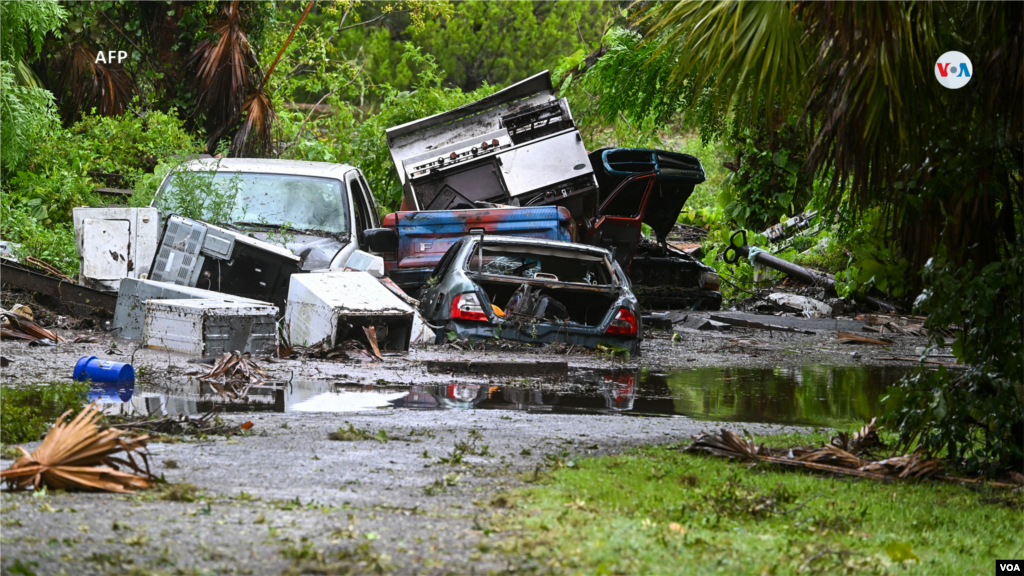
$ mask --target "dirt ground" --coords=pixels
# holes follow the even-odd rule
[[[640,445],[676,442],[719,424],[682,417],[650,417],[607,414],[570,414],[504,410],[412,410],[388,407],[351,412],[253,412],[224,416],[231,422],[254,422],[250,436],[150,444],[151,461],[168,482],[194,484],[205,496],[178,501],[157,499],[152,495],[2,493],[2,567],[7,574],[24,565],[37,574],[265,574],[333,573],[470,574],[516,568],[500,551],[500,541],[515,536],[490,532],[487,518],[502,512],[500,493],[525,484],[550,465],[564,465],[576,457],[609,454]],[[685,370],[700,367],[798,367],[809,362],[834,366],[895,364],[875,357],[917,357],[925,338],[886,334],[897,343],[888,348],[832,343],[837,331],[860,332],[863,321],[785,318],[729,313],[733,316],[816,331],[812,335],[739,328],[721,332],[696,329],[708,314],[692,312],[671,331],[654,331],[643,341],[642,354],[626,361],[597,358],[588,354],[553,355],[502,351],[481,352],[431,346],[384,358],[384,362],[288,360],[261,363],[276,379],[341,384],[365,390],[405,391],[412,384],[532,382],[536,379],[491,374],[486,376],[429,372],[427,361],[483,361],[495,363],[566,360],[569,371],[593,369]],[[65,344],[52,348],[28,348],[26,343],[3,341],[0,352],[12,362],[0,376],[2,386],[67,380],[78,357],[90,355],[132,362],[140,374],[136,394],[157,391],[195,395],[197,385],[182,374],[192,366],[184,356],[137,347],[131,341],[109,339],[104,333],[58,329],[67,338],[90,333],[101,340],[92,344]],[[372,432],[385,431],[389,441],[330,441],[329,433],[349,425]],[[755,436],[796,429],[768,424],[743,424]]]

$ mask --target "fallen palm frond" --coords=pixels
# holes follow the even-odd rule
[[[247,398],[249,390],[252,386],[266,383],[268,374],[252,361],[249,353],[230,352],[223,355],[211,368],[206,374],[198,377],[200,382],[210,385],[225,399],[232,399]]]
[[[1017,485],[978,479],[970,479],[946,476],[941,462],[920,452],[873,461],[863,459],[856,455],[866,453],[872,449],[885,447],[877,435],[878,428],[873,420],[851,436],[843,432],[832,438],[829,444],[819,447],[774,448],[756,445],[748,432],[746,440],[726,428],[717,433],[702,432],[693,437],[693,442],[683,450],[748,461],[763,461],[798,468],[880,480],[925,479],[957,483],[984,483],[988,486],[1017,489]]]
[[[22,454],[10,468],[0,472],[0,476],[9,486],[17,489],[38,488],[42,485],[55,489],[76,490],[101,490],[125,493],[151,487],[155,480],[149,471],[148,458],[144,450],[148,436],[133,438],[121,438],[125,431],[114,428],[99,431],[96,422],[102,415],[96,404],[90,404],[68,424],[63,423],[70,410],[60,416],[39,447],[31,453],[19,446]],[[134,473],[120,471],[120,466],[131,469]],[[132,452],[138,452],[142,465],[137,461]],[[114,456],[123,451],[127,458]]]
[[[33,321],[21,315],[8,312],[2,312],[2,318],[6,320],[0,329],[0,338],[7,339],[18,339],[29,340],[48,339],[62,342],[66,340],[52,331],[43,328]]]
[[[848,432],[840,432],[830,440],[831,445],[856,455],[860,455],[873,449],[886,447],[877,434],[879,428],[876,424],[876,419],[872,418],[870,422],[862,427],[860,430],[853,433],[852,438]]]
[[[704,433],[694,437],[693,443],[687,447],[686,451],[701,451],[718,456],[748,460],[756,458],[759,454],[759,450],[752,440],[744,440],[738,434],[726,429],[722,429],[720,434]]]

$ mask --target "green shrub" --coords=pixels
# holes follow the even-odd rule
[[[0,204],[0,237],[13,243],[12,253],[17,258],[32,256],[48,263],[73,278],[79,273],[79,258],[72,223],[66,223],[46,226],[32,216],[29,208],[23,205],[5,203]]]
[[[1024,343],[1021,292],[1022,281],[1021,256],[1022,239],[1018,238],[1015,256],[977,270],[972,261],[960,266],[940,255],[929,260],[923,271],[926,288],[916,301],[916,310],[929,315],[924,325],[933,331],[931,348],[947,344],[937,328],[956,326],[956,338],[951,345],[952,352],[966,368],[951,370],[942,367],[937,371],[922,368],[895,387],[886,399],[887,421],[901,433],[901,440],[907,448],[916,445],[935,454],[942,453],[953,464],[970,473],[996,473],[1009,470],[1020,470],[1024,462],[1024,383]]]
[[[68,383],[55,382],[48,384],[39,384],[22,387],[5,387],[0,390],[0,442],[7,444],[30,442],[38,439],[59,416],[67,410],[78,411],[84,407],[89,384],[76,382]]]

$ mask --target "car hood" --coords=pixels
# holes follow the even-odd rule
[[[300,258],[300,269],[304,271],[320,270],[329,268],[334,257],[347,243],[332,237],[325,237],[304,233],[287,233],[283,239],[280,233],[272,231],[254,231],[248,233],[254,238],[284,247]]]

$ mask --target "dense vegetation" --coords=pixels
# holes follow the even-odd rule
[[[32,255],[74,275],[78,264],[70,221],[72,207],[113,202],[93,192],[100,185],[134,189],[131,204],[148,204],[162,178],[182,160],[200,153],[263,156],[351,163],[363,169],[383,211],[396,210],[402,197],[384,140],[384,128],[456,107],[546,68],[551,69],[591,148],[607,145],[653,146],[693,153],[703,160],[710,178],[692,198],[680,220],[709,228],[704,258],[727,278],[727,298],[753,285],[750,265],[725,266],[718,254],[734,228],[756,231],[806,210],[820,210],[822,229],[783,253],[784,257],[834,273],[842,297],[878,291],[907,308],[929,314],[929,325],[958,328],[951,349],[970,370],[919,374],[891,394],[889,422],[904,432],[904,443],[940,452],[968,470],[998,472],[1024,463],[1022,251],[1024,244],[1023,152],[1020,102],[1024,93],[1022,6],[1016,3],[879,4],[688,2],[675,3],[559,2],[290,1],[0,2],[0,108],[2,127],[0,238],[16,243],[15,254]],[[973,55],[977,78],[963,90],[939,88],[926,65],[950,45]],[[127,52],[125,62],[96,62],[99,49]]]

